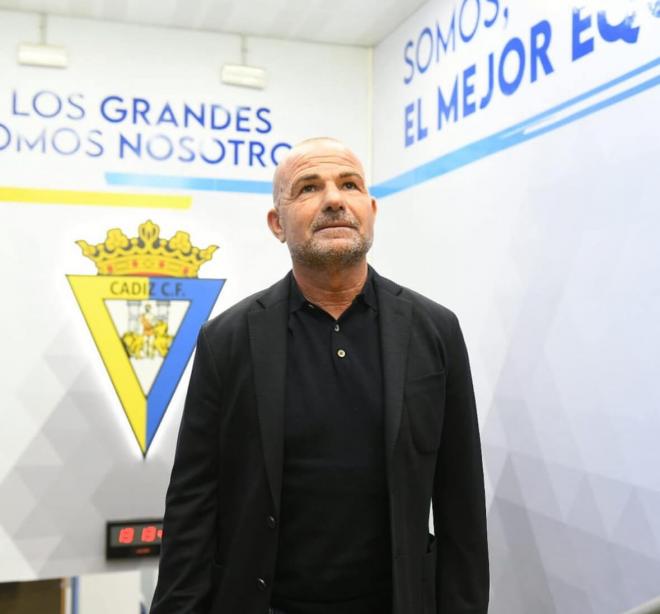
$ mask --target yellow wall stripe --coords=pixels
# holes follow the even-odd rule
[[[164,209],[187,209],[191,207],[192,201],[191,196],[181,196],[150,194],[143,194],[116,192],[95,192],[68,190],[24,188],[18,187],[0,187],[0,202],[15,202],[50,205],[54,204],[71,205],[151,208]]]

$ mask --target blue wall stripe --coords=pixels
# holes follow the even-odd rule
[[[386,197],[462,167],[485,157],[542,135],[660,84],[660,76],[656,76],[635,86],[550,123],[540,126],[537,130],[530,129],[556,114],[653,68],[660,65],[660,56],[652,61],[597,87],[510,127],[434,159],[397,176],[371,187],[371,194],[377,198]]]
[[[263,194],[272,194],[272,183],[268,181],[223,179],[211,178],[145,174],[106,172],[105,177],[107,183],[112,185],[150,187],[193,190]]]

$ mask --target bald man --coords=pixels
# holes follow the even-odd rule
[[[444,307],[377,274],[365,259],[373,240],[377,203],[369,194],[362,165],[351,151],[335,139],[315,138],[296,145],[276,169],[273,185],[274,205],[266,217],[271,232],[290,249],[292,271],[270,288],[249,297],[205,324],[200,331],[167,497],[159,580],[150,614],[486,614],[488,605],[489,579],[482,461],[475,404],[467,353],[456,315]],[[434,530],[429,534],[429,511],[432,504]]]

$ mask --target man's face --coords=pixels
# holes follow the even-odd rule
[[[269,212],[268,221],[272,231],[280,240],[286,242],[294,261],[311,266],[353,264],[363,259],[372,244],[376,204],[367,191],[362,166],[353,153],[338,142],[320,140],[304,144],[296,148],[278,171],[276,178],[276,208]]]

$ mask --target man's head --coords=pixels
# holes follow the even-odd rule
[[[333,139],[324,137],[306,140],[295,146],[277,167],[273,182],[273,194],[274,206],[268,213],[268,224],[274,235],[281,241],[286,242],[294,262],[313,267],[323,267],[356,264],[364,259],[373,241],[373,226],[377,207],[375,200],[371,198],[367,189],[362,165],[356,156],[343,144]]]

